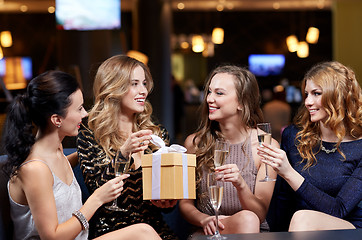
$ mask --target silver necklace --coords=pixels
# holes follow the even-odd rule
[[[336,147],[332,149],[330,149],[330,150],[325,148],[321,142],[321,150],[327,153],[327,154],[334,153],[337,149],[337,147]]]

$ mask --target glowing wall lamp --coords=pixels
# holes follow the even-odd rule
[[[0,47],[0,61],[3,57],[3,52],[1,46]]]
[[[4,47],[11,47],[12,45],[12,39],[11,32],[9,31],[2,31],[0,34],[0,38],[1,46]]]
[[[310,27],[308,30],[306,37],[306,41],[311,44],[316,44],[318,42],[319,34],[319,29],[314,27]]]
[[[222,44],[224,40],[224,30],[221,28],[214,28],[212,32],[212,42],[215,44]]]

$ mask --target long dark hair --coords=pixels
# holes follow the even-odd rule
[[[4,167],[5,172],[10,175],[16,173],[20,165],[26,160],[35,141],[35,129],[46,129],[50,117],[54,114],[65,117],[67,108],[71,104],[70,95],[80,88],[75,78],[68,74],[60,71],[48,71],[38,76],[31,80],[24,95],[20,95],[16,97],[9,107],[4,132],[4,141],[5,151],[8,157],[8,160]]]

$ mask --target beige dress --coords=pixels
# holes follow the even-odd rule
[[[230,147],[228,156],[225,161],[225,164],[236,164],[238,167],[242,176],[253,194],[255,192],[255,188],[256,178],[258,171],[253,158],[252,154],[251,139],[249,135],[245,142],[236,144],[231,144]],[[237,195],[237,191],[231,182],[225,182],[224,187],[224,193],[221,205],[219,211],[219,215],[232,215],[244,209],[241,204]],[[201,197],[198,197],[196,207],[202,212],[209,215],[214,215],[214,211],[210,203],[208,196],[208,191],[206,179],[208,169],[205,169],[203,173],[203,178],[200,184],[198,191],[201,191]],[[261,227],[262,230],[268,229],[264,222]]]

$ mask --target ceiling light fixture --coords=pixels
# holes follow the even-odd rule
[[[55,7],[54,6],[50,6],[49,8],[48,6],[48,13],[50,13],[51,14],[55,12]]]
[[[216,10],[220,12],[224,10],[224,5],[223,4],[219,4],[216,6]]]
[[[222,44],[224,40],[224,32],[223,28],[221,28],[217,27],[219,28],[214,28],[212,32],[212,42],[215,44]]]
[[[192,50],[197,53],[203,52],[205,47],[204,45],[204,41],[202,36],[200,35],[194,35],[192,38]]]
[[[300,42],[299,43],[299,44],[297,52],[297,56],[300,58],[305,58],[309,56],[309,47],[307,42],[303,41],[302,41]]]
[[[316,44],[318,42],[319,36],[319,29],[314,27],[310,27],[308,30],[306,37],[306,41],[311,44]]]
[[[9,31],[2,31],[0,34],[0,38],[1,46],[4,47],[11,47],[12,45],[12,39],[11,32]]]
[[[20,7],[20,11],[23,12],[27,12],[28,10],[28,6],[24,5],[21,5]]]
[[[298,43],[299,45],[297,37],[295,35],[291,35],[287,37],[286,41],[289,52],[296,52],[298,49]]]
[[[185,4],[181,2],[177,4],[177,8],[180,10],[183,10],[185,8]]]

